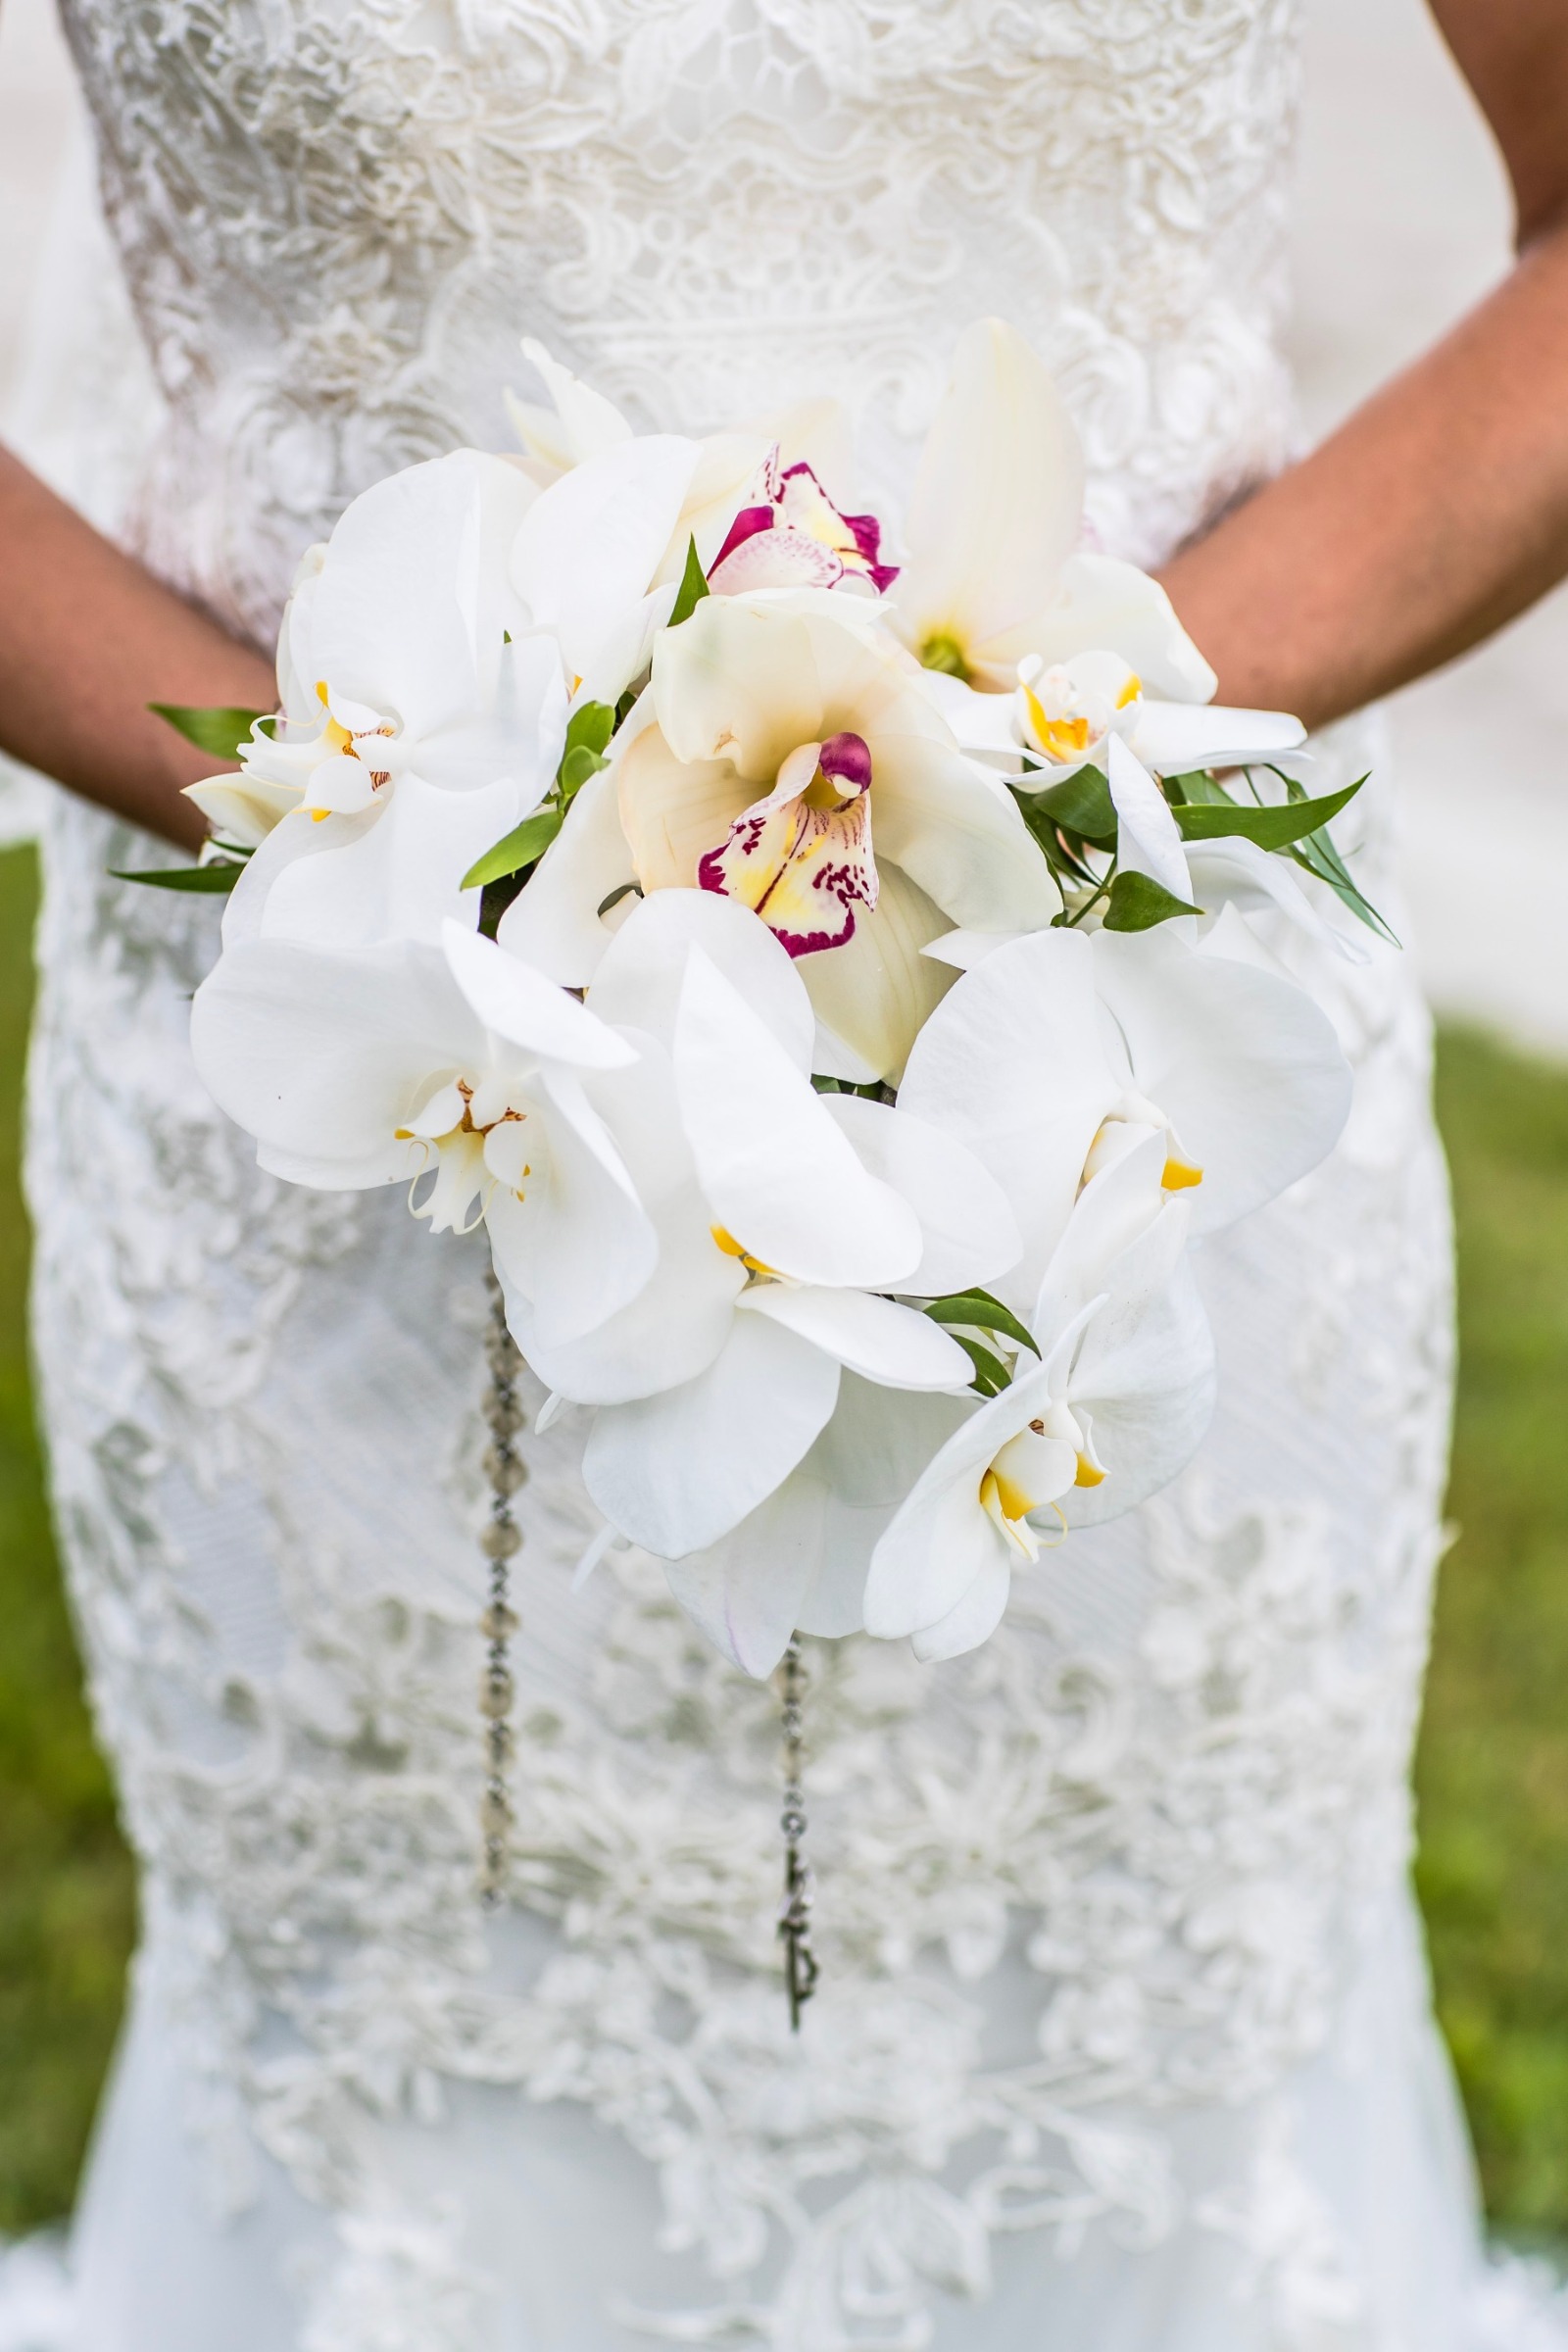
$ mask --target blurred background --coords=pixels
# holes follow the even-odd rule
[[[1443,1571],[1419,1769],[1420,1875],[1442,2017],[1469,2107],[1494,2224],[1515,2241],[1568,2246],[1568,592],[1558,594],[1487,649],[1397,698],[1391,710],[1415,951],[1441,1022],[1437,1103],[1452,1166],[1460,1238],[1461,1377],[1450,1512],[1456,1536]],[[26,1246],[16,1166],[36,882],[31,851],[0,848],[0,2239],[66,2213],[116,2028],[134,1917],[130,1873],[80,1700],[79,1675],[53,1556],[29,1398],[24,1335]],[[1418,0],[1305,0],[1308,33],[1294,339],[1304,437],[1314,438],[1436,335],[1506,268],[1510,208],[1492,141]],[[50,0],[0,0],[0,416],[19,377],[23,320],[39,285],[52,196],[75,123],[75,104]],[[1465,866],[1461,806],[1478,794],[1519,849],[1508,890],[1482,897]]]

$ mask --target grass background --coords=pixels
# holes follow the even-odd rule
[[[1418,1767],[1422,1842],[1418,1879],[1430,1930],[1441,2010],[1476,2133],[1489,2208],[1497,2227],[1518,2238],[1568,2241],[1568,1072],[1537,1065],[1476,1036],[1448,1032],[1441,1042],[1437,1104],[1453,1170],[1460,1235],[1461,1375],[1450,1512],[1462,1530],[1441,1576],[1433,1669]],[[133,1917],[131,1871],[117,1833],[109,1781],[92,1743],[50,1538],[28,1391],[24,1338],[26,1247],[16,1166],[36,876],[30,852],[0,852],[0,2237],[67,2212],[118,2019]]]

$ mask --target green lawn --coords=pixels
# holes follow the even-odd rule
[[[1568,1072],[1536,1066],[1475,1037],[1452,1032],[1442,1045],[1439,1101],[1459,1204],[1464,1355],[1451,1511],[1462,1532],[1444,1569],[1429,1709],[1419,1764],[1423,1850],[1420,1868],[1445,2025],[1456,2054],[1494,2220],[1514,2235],[1568,2239]],[[108,1782],[90,1741],[44,1513],[23,1345],[25,1247],[16,1176],[19,1093],[29,983],[28,941],[35,876],[28,852],[0,853],[0,2237],[66,2211],[115,2028],[132,1918],[130,1873],[115,1830]]]

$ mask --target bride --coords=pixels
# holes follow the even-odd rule
[[[105,207],[161,402],[109,540],[0,460],[0,742],[67,786],[49,815],[30,1149],[37,1352],[60,1525],[98,1711],[144,1873],[135,1992],[73,2236],[70,2301],[47,2352],[623,2352],[655,2342],[808,2352],[1515,2352],[1568,2344],[1544,2291],[1485,2262],[1409,1897],[1407,1785],[1445,1460],[1451,1337],[1446,1190],[1427,1106],[1427,1031],[1405,961],[1301,961],[1357,1070],[1352,1121],[1327,1165],[1200,1258],[1222,1361],[1220,1418],[1175,1490],[1044,1568],[986,1650],[937,1670],[866,1641],[808,1645],[810,1784],[823,1985],[795,2043],[776,1982],[777,1701],[707,1651],[640,1554],[613,1554],[580,1594],[567,1575],[593,1526],[566,1423],[530,1440],[511,1899],[492,1916],[475,1901],[483,1254],[431,1247],[397,1196],[306,1194],[264,1178],[190,1069],[186,1000],[215,954],[212,905],[124,888],[109,872],[192,834],[179,788],[211,764],[145,713],[148,701],[270,707],[270,643],[297,557],[372,479],[459,444],[511,445],[501,395],[531,333],[642,422],[694,431],[827,388],[854,410],[866,495],[898,499],[962,323],[1006,316],[1050,362],[1085,437],[1095,540],[1162,571],[1228,702],[1297,710],[1317,728],[1321,790],[1369,761],[1361,706],[1495,628],[1568,567],[1568,24],[1550,0],[1445,0],[1439,13],[1514,174],[1521,260],[1484,309],[1303,463],[1285,468],[1288,392],[1276,348],[1297,28],[1294,0],[62,0],[97,131]],[[1384,899],[1387,808],[1370,793],[1359,868]],[[101,445],[123,443],[125,388],[99,400]]]

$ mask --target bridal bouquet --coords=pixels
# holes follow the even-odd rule
[[[839,412],[824,402],[705,440],[634,433],[611,405],[529,344],[554,407],[514,406],[521,456],[455,452],[368,490],[303,563],[280,635],[278,714],[170,712],[241,768],[191,789],[216,833],[182,886],[229,890],[220,958],[194,1001],[193,1053],[205,1082],[280,1178],[332,1190],[402,1183],[433,1233],[485,1226],[512,1338],[558,1410],[581,1411],[584,1478],[605,1531],[658,1555],[680,1605],[741,1669],[767,1676],[799,1632],[906,1639],[933,1660],[984,1642],[1040,1552],[1145,1500],[1192,1456],[1211,1412],[1215,1367],[1188,1246],[1265,1203],[1328,1152],[1347,1114],[1350,1079],[1329,1022],[1249,921],[1267,906],[1325,936],[1303,867],[1375,925],[1324,829],[1351,795],[1314,798],[1277,763],[1303,736],[1288,715],[1213,707],[1214,678],[1152,578],[1081,546],[1082,464],[1047,371],[1009,328],[985,321],[963,335],[895,551],[876,518],[847,511]]]

